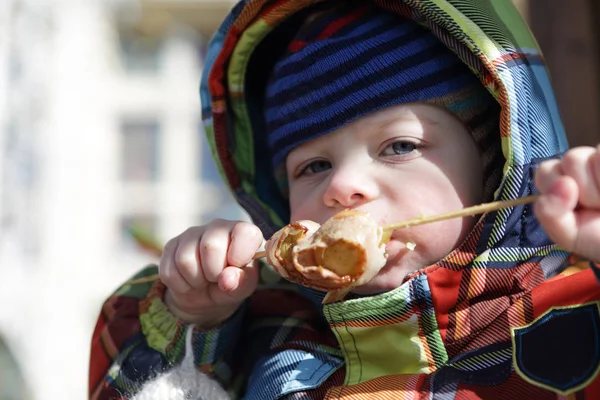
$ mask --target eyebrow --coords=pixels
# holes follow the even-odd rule
[[[381,130],[385,129],[394,124],[400,121],[404,116],[395,117],[391,120],[385,120],[381,122],[375,121],[371,123],[366,124],[372,126],[377,130]],[[440,125],[440,121],[425,116],[412,114],[410,120],[415,121],[421,122],[425,125],[432,127],[436,127]]]

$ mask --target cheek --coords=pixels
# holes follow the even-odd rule
[[[478,163],[466,162],[452,162],[452,160],[435,160],[425,164],[418,172],[404,180],[402,187],[411,189],[406,193],[404,189],[400,195],[404,197],[404,204],[412,204],[419,212],[412,215],[415,216],[420,214],[429,215],[452,211],[478,203],[482,196],[482,180],[481,169]]]
[[[446,256],[464,241],[474,224],[474,219],[470,217],[469,218],[457,219],[439,222],[416,227],[405,236],[407,240],[415,242],[417,245],[415,256],[421,259],[420,263],[422,267],[430,265],[437,262]]]
[[[482,198],[483,186],[482,163],[479,155],[475,147],[474,143],[469,142],[465,144],[464,157],[447,160],[449,167],[447,168],[448,174],[448,178],[462,202],[464,206],[473,205],[480,202]]]
[[[483,198],[483,177],[481,171],[481,166],[477,164],[468,169],[463,170],[458,176],[453,177],[453,186],[464,207],[474,205],[480,203]]]
[[[313,206],[312,205],[314,202],[310,200],[309,196],[307,191],[298,190],[296,189],[291,189],[289,197],[290,213],[290,220],[294,221],[306,219],[313,219],[315,218]]]
[[[393,187],[388,191],[391,200],[389,205],[394,211],[391,215],[395,222],[416,217],[430,216],[463,208],[464,204],[462,196],[446,175],[440,174],[430,174],[426,176],[417,176],[413,179],[405,179],[399,190]]]
[[[415,236],[415,242],[424,249],[430,250],[439,247],[445,248],[454,243],[462,231],[462,223],[458,220],[448,220],[419,226],[410,231],[409,234]]]

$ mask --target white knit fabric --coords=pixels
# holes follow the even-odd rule
[[[186,334],[186,346],[184,359],[180,365],[148,382],[140,390],[131,400],[228,400],[230,398],[219,383],[197,370],[194,365],[194,356],[191,343],[192,341],[193,325],[189,325]]]

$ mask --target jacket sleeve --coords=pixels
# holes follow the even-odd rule
[[[149,278],[157,273],[157,266],[148,266],[126,282],[104,302],[92,336],[89,375],[89,400],[124,399],[138,391],[142,384],[159,373],[165,372],[181,362],[184,356],[186,325],[170,313],[163,301],[166,288],[163,283]],[[194,331],[192,341],[195,362],[202,371],[213,377],[226,387],[233,375],[231,366],[234,348],[232,344],[238,341],[245,307],[243,306],[223,326],[207,331]]]

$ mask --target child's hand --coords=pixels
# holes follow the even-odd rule
[[[552,240],[562,248],[594,261],[600,261],[600,145],[598,148],[588,147],[580,147],[569,150],[561,160],[550,160],[541,164],[535,175],[535,182],[537,187],[542,195],[537,201],[534,208],[537,217]]]
[[[253,256],[263,241],[262,233],[255,225],[244,222],[217,219],[204,226],[190,228],[180,235],[170,240],[165,246],[159,266],[159,274],[161,279],[168,288],[165,297],[165,302],[173,314],[188,322],[192,322],[203,328],[211,328],[223,322],[235,312],[244,299],[251,295],[256,288],[258,280],[258,269],[252,262]]]

